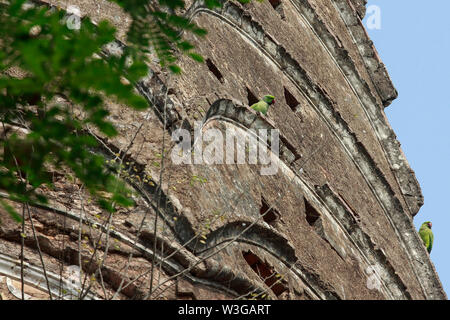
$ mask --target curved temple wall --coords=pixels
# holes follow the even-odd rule
[[[137,193],[137,208],[122,210],[114,217],[110,252],[100,270],[87,259],[95,246],[93,241],[102,229],[103,213],[91,203],[83,202],[82,192],[61,176],[55,183],[56,190],[47,190],[52,199],[48,207],[31,208],[44,260],[53,280],[58,271],[80,262],[84,273],[91,275],[98,269],[90,298],[113,296],[117,298],[145,298],[153,279],[154,298],[183,299],[267,298],[278,299],[446,299],[441,283],[412,222],[423,202],[419,185],[384,114],[384,108],[398,95],[361,22],[365,12],[365,0],[283,0],[273,5],[268,1],[242,5],[235,1],[224,1],[222,9],[208,10],[201,1],[190,1],[185,14],[209,32],[205,39],[191,39],[208,62],[203,65],[181,57],[182,76],[170,76],[153,64],[151,74],[136,85],[136,90],[154,104],[150,112],[135,112],[110,102],[111,118],[119,128],[120,136],[109,140],[96,136],[102,143],[97,151],[112,160],[125,155],[125,168],[131,173],[127,180]],[[158,165],[163,140],[169,155],[175,146],[169,135],[180,129],[188,130],[195,151],[195,128],[203,132],[212,129],[224,134],[231,128],[242,138],[257,129],[279,130],[280,153],[270,155],[279,164],[275,175],[261,175],[260,165],[251,164],[174,164],[169,156],[165,158],[165,173],[160,178]],[[20,254],[20,229],[9,221],[0,226],[0,247],[7,267]],[[270,93],[277,99],[265,117],[247,107],[254,99]],[[35,267],[27,283],[33,286],[40,264],[31,235],[25,243],[28,262]],[[117,26],[125,23],[120,12],[108,7],[108,15]],[[96,17],[89,4],[103,5],[102,1],[87,1],[86,12]],[[119,295],[114,293],[135,278]],[[130,255],[131,266],[123,272]],[[81,225],[83,237],[76,231]],[[104,253],[104,243],[97,250]]]

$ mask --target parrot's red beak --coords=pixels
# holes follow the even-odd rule
[[[430,223],[432,222],[428,223],[429,228],[432,228],[432,223]]]
[[[274,104],[275,103],[275,99],[274,101],[273,99],[271,104]]]

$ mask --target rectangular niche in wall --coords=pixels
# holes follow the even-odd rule
[[[274,271],[274,268],[265,262],[264,262],[256,255],[250,251],[242,252],[244,258],[249,265],[252,269],[267,286],[273,291],[276,296],[280,296],[284,291],[288,290],[286,281],[281,279],[280,274]]]
[[[263,215],[263,220],[267,223],[271,225],[273,225],[278,219],[280,215],[277,210],[273,209],[275,208],[270,208],[270,206],[267,202],[263,197],[261,197],[261,201],[260,214]]]
[[[211,60],[212,59],[207,58],[206,60],[206,64],[210,72],[222,83],[224,83],[224,79],[222,74],[216,66]]]

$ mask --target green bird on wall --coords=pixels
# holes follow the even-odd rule
[[[431,252],[433,244],[434,237],[433,233],[431,229],[432,227],[432,223],[429,221],[427,221],[422,224],[419,230],[419,234],[423,241],[429,253]]]
[[[266,115],[269,108],[275,101],[275,97],[271,95],[265,95],[262,100],[252,105],[251,108],[264,114],[265,115]]]

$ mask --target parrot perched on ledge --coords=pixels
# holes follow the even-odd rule
[[[419,234],[423,241],[429,253],[431,252],[433,244],[434,237],[433,233],[431,229],[432,227],[432,223],[429,221],[427,221],[422,224],[419,230]]]
[[[272,105],[275,101],[274,99],[275,97],[271,95],[265,95],[262,100],[252,105],[251,108],[264,114],[265,115],[266,115],[270,105]]]

